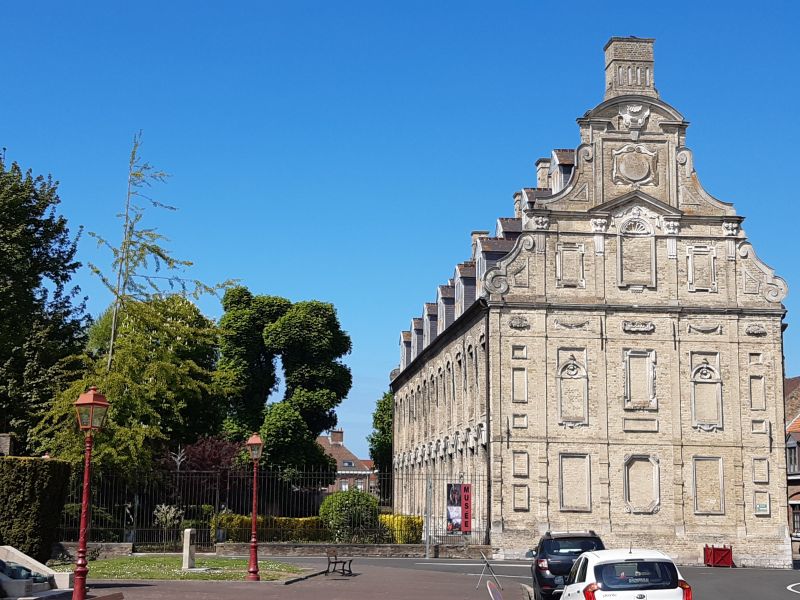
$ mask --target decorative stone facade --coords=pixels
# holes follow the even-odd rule
[[[684,563],[700,563],[704,544],[732,544],[736,564],[789,567],[791,556],[787,522],[784,442],[778,431],[784,425],[782,335],[786,283],[755,255],[733,206],[709,195],[700,184],[685,139],[688,124],[677,110],[662,101],[654,85],[653,39],[613,38],[606,44],[606,100],[579,119],[580,144],[574,152],[561,150],[537,162],[537,188],[525,188],[514,195],[514,218],[499,220],[495,236],[474,232],[470,260],[459,265],[444,290],[453,290],[455,312],[448,314],[443,289],[402,337],[403,360],[391,383],[395,396],[394,454],[397,477],[429,473],[488,477],[484,498],[474,498],[473,518],[489,524],[489,542],[498,555],[520,556],[548,529],[595,529],[610,547],[644,546],[660,548]],[[394,487],[399,509],[421,514],[425,498],[403,486]],[[435,330],[431,311],[439,309]]]

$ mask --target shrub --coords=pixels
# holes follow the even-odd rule
[[[257,516],[257,523],[258,540],[262,542],[287,541],[330,541],[331,537],[329,531],[324,525],[320,517],[305,517],[301,518],[262,516]],[[251,532],[251,516],[236,514],[225,511],[214,516],[211,521],[212,530],[223,529],[226,533],[226,541],[237,542],[246,542],[250,540]]]
[[[43,563],[50,557],[52,543],[55,541],[66,496],[70,472],[70,467],[67,462],[53,459],[8,457],[0,459],[0,533],[0,545],[11,545]]]
[[[324,523],[330,530],[335,541],[357,543],[374,542],[381,533],[378,518],[378,499],[369,493],[353,489],[348,491],[336,492],[326,497],[322,503],[319,515]]]
[[[388,514],[379,516],[379,522],[388,533],[390,543],[403,544],[418,544],[422,542],[423,524],[423,519],[421,516],[409,515],[395,515]]]

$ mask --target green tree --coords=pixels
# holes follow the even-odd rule
[[[224,413],[214,390],[212,374],[216,350],[216,335],[213,323],[204,316],[191,301],[178,294],[143,302],[129,300],[118,314],[118,330],[113,368],[108,372],[105,352],[94,355],[87,352],[81,357],[84,367],[83,376],[59,393],[52,407],[31,433],[39,450],[78,463],[82,456],[82,438],[74,424],[73,401],[90,385],[96,385],[109,399],[111,406],[106,427],[99,435],[107,441],[96,446],[96,459],[101,468],[124,474],[133,480],[148,475],[155,457],[162,456],[167,443],[190,443],[202,436],[218,433]],[[110,309],[101,318],[90,336],[101,347],[106,347],[111,313]]]
[[[376,470],[382,475],[379,479],[381,497],[385,500],[391,499],[391,483],[393,444],[393,414],[394,400],[392,392],[385,392],[381,398],[376,402],[376,407],[372,415],[373,421],[373,432],[368,436],[369,450],[370,456],[374,463]]]
[[[228,412],[225,429],[230,439],[241,438],[248,432],[260,427],[268,441],[265,454],[272,466],[328,469],[331,463],[315,440],[318,435],[336,425],[336,408],[351,389],[352,379],[349,369],[339,360],[352,349],[350,338],[342,329],[332,304],[315,301],[292,303],[285,299],[272,296],[255,296],[243,286],[229,289],[223,300],[225,314],[220,321],[220,359],[216,375],[220,388],[224,390]],[[286,390],[283,400],[268,406],[268,398],[277,386],[276,364],[279,358],[283,367]]]
[[[391,473],[392,467],[393,425],[393,411],[394,401],[392,392],[385,392],[377,402],[376,407],[372,415],[373,421],[373,431],[368,437],[370,458],[374,461],[375,468],[381,473]]]
[[[78,237],[71,237],[65,218],[57,214],[56,208],[60,202],[55,181],[25,172],[14,162],[8,168],[0,156],[0,289],[0,430],[15,432],[25,451],[28,446],[27,434],[42,411],[48,407],[60,383],[70,377],[72,364],[67,359],[82,348],[87,320],[83,301],[78,298],[79,288],[69,288],[70,279],[81,264],[74,259]]]
[[[259,429],[264,420],[267,399],[277,386],[277,378],[274,352],[266,348],[262,333],[265,327],[286,313],[291,304],[287,299],[271,296],[255,296],[243,286],[236,286],[227,290],[221,302],[225,311],[219,323],[219,344],[220,356],[216,376],[219,385],[224,394],[227,406],[226,431],[232,439],[239,438]]]

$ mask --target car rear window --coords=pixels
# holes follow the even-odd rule
[[[584,552],[605,549],[601,542],[598,538],[577,537],[573,538],[560,538],[546,539],[544,542],[544,550],[547,555],[556,556],[577,556]]]
[[[601,583],[603,591],[658,589],[672,589],[677,587],[678,581],[677,570],[671,562],[663,561],[628,560],[618,562],[595,565],[595,577],[597,582]]]

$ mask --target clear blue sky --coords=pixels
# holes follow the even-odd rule
[[[59,179],[63,213],[71,223],[118,240],[131,137],[142,128],[145,158],[173,175],[159,197],[181,209],[177,213],[151,212],[148,223],[169,237],[174,254],[196,262],[191,274],[210,283],[237,277],[254,292],[334,302],[355,349],[347,359],[355,377],[353,389],[338,411],[348,447],[365,457],[374,401],[387,389],[389,372],[398,362],[398,336],[469,252],[469,231],[494,228],[495,218],[512,214],[512,192],[535,183],[534,161],[554,148],[578,146],[576,118],[601,101],[603,90],[603,45],[612,34],[657,38],[655,78],[660,94],[691,122],[688,139],[702,183],[713,195],[735,204],[758,254],[788,281],[787,375],[800,374],[800,263],[795,245],[798,229],[797,166],[800,2],[663,3],[410,1],[160,2],[52,2],[5,2],[0,27],[2,66],[0,145],[7,148],[7,159]],[[77,278],[95,315],[111,300],[85,269]],[[80,246],[81,260],[103,261],[89,237]],[[222,313],[218,301],[210,297],[200,305],[215,319]]]

